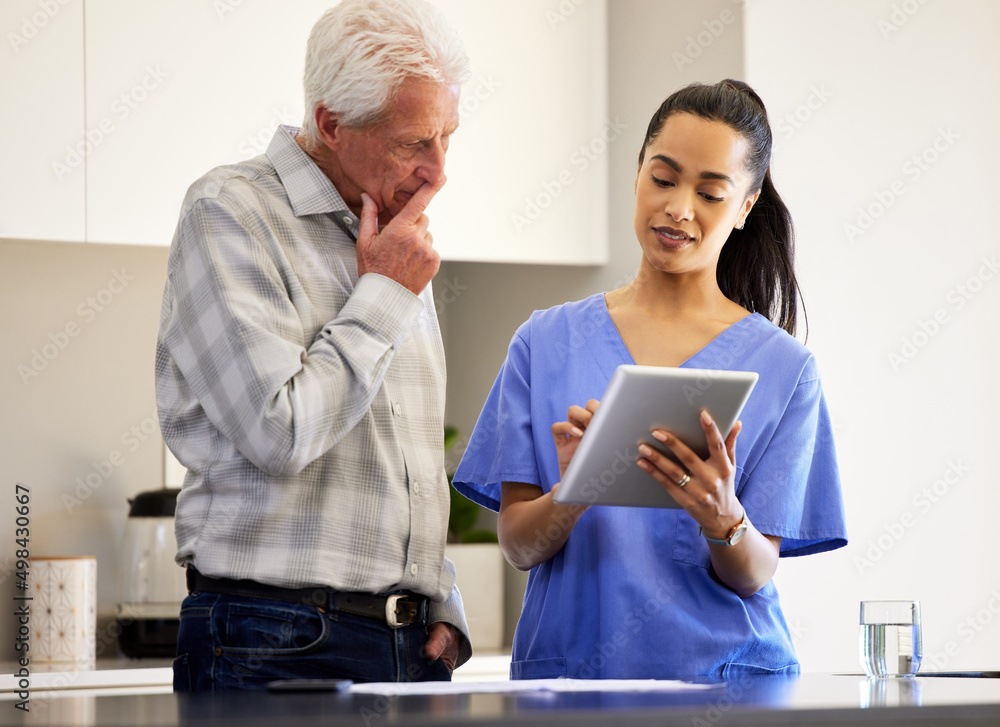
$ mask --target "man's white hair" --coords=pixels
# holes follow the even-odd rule
[[[318,132],[315,122],[315,107],[322,105],[337,116],[341,124],[353,127],[364,127],[379,123],[387,114],[401,83],[407,78],[412,77],[450,84],[460,84],[469,78],[469,63],[463,42],[439,10],[423,0],[345,0],[327,11],[313,27],[308,43],[305,65],[304,88],[306,110],[302,132],[309,141],[318,142]]]

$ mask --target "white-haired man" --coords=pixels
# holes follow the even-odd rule
[[[424,0],[346,0],[319,19],[309,39],[305,75],[306,117],[302,130],[281,127],[263,156],[209,172],[188,190],[170,252],[156,359],[157,399],[163,438],[188,471],[176,509],[177,562],[186,567],[190,593],[183,603],[173,686],[177,691],[261,688],[278,679],[345,678],[360,681],[444,680],[472,654],[453,564],[443,556],[450,498],[443,460],[444,356],[429,282],[440,267],[423,210],[444,184],[445,151],[458,124],[459,89],[469,70],[461,40]]]

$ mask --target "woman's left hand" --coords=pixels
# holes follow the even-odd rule
[[[737,422],[724,441],[711,416],[702,411],[701,424],[707,439],[709,454],[704,460],[671,434],[662,430],[653,430],[653,436],[668,447],[679,460],[680,465],[646,445],[640,445],[639,466],[652,475],[701,527],[704,535],[715,540],[725,540],[744,517],[744,510],[735,493],[735,444],[742,425]],[[781,542],[781,537],[759,533],[748,521],[748,528],[736,546],[708,545],[712,566],[718,579],[743,599],[753,595],[771,580],[777,567]]]
[[[742,425],[740,421],[735,424],[725,440],[708,412],[702,410],[700,421],[707,440],[709,455],[704,460],[669,432],[657,428],[652,431],[653,436],[669,448],[680,461],[680,465],[647,445],[640,445],[639,466],[652,475],[701,527],[707,536],[723,540],[741,520],[743,511],[735,493],[735,444]]]

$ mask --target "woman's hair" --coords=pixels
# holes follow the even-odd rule
[[[378,124],[386,117],[400,85],[409,76],[449,84],[463,83],[469,75],[469,63],[462,41],[438,10],[423,0],[345,0],[322,16],[313,28],[308,41],[304,75],[305,115],[302,132],[308,141],[319,141],[314,114],[320,104],[339,117],[339,122],[347,126],[362,127]]]
[[[721,290],[729,298],[752,312],[759,312],[791,334],[795,334],[799,291],[794,271],[794,235],[790,213],[773,185],[770,174],[772,135],[764,104],[750,86],[741,81],[727,79],[713,85],[695,83],[678,90],[665,100],[651,119],[639,156],[639,167],[643,164],[646,148],[654,141],[669,116],[675,113],[687,113],[726,124],[748,141],[746,168],[751,177],[750,193],[761,192],[742,229],[733,231],[721,251],[717,268],[717,280]]]

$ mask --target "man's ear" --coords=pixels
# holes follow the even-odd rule
[[[314,119],[319,137],[325,146],[332,150],[338,151],[342,143],[342,132],[344,127],[339,122],[339,116],[330,111],[324,105],[317,105],[314,115]]]

